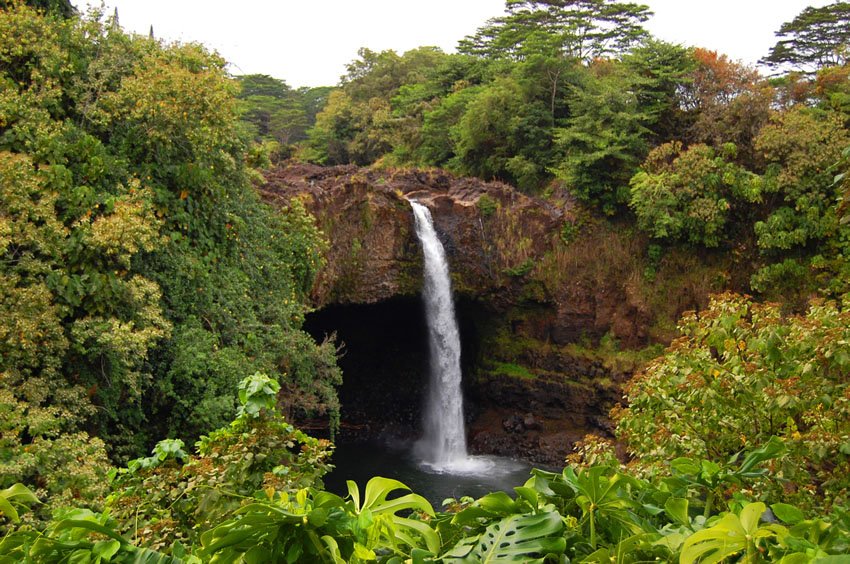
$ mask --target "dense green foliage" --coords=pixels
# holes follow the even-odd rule
[[[152,456],[134,460],[113,476],[112,491],[106,502],[107,511],[118,521],[117,529],[137,543],[159,549],[177,542],[196,543],[200,533],[216,525],[254,493],[269,488],[284,495],[293,494],[300,489],[322,483],[320,479],[328,470],[329,442],[309,437],[288,424],[280,414],[276,402],[280,384],[264,375],[258,373],[243,380],[239,385],[239,414],[231,423],[204,436],[197,442],[197,453],[191,456],[182,450],[183,441],[161,440],[153,450]]]
[[[263,152],[267,152],[273,162],[292,156],[295,144],[307,138],[307,129],[314,123],[319,110],[326,103],[331,87],[325,87],[292,89],[284,81],[264,75],[245,75],[237,77],[241,87],[237,97],[241,102],[242,120],[248,124],[253,139],[261,144],[258,148]]]
[[[629,218],[633,210],[639,226],[660,244],[737,251],[752,265],[750,291],[790,300],[802,307],[807,296],[821,289],[836,297],[846,290],[841,273],[846,271],[846,237],[836,220],[839,189],[833,182],[834,166],[849,141],[850,90],[844,33],[844,2],[803,11],[794,27],[797,46],[819,50],[810,75],[791,74],[767,80],[756,71],[715,52],[665,43],[651,38],[641,26],[649,14],[645,6],[609,1],[532,2],[510,1],[505,13],[460,43],[460,54],[445,54],[427,47],[405,53],[361,51],[317,118],[301,157],[326,164],[438,166],[460,174],[506,181],[528,192],[546,195],[563,186],[574,197],[605,215]]]
[[[624,134],[626,139],[610,151],[611,159],[623,159],[634,167],[644,156],[644,144],[641,137],[653,120],[636,109],[639,97],[623,91],[624,85],[640,84],[648,89],[661,88],[661,78],[638,79],[622,69],[603,64],[584,65],[577,60],[560,56],[537,54],[521,62],[468,55],[447,55],[432,49],[420,49],[403,54],[361,52],[362,60],[354,62],[340,89],[333,93],[310,133],[310,150],[304,156],[326,164],[357,163],[409,164],[446,167],[459,173],[508,180],[529,191],[537,190],[552,177],[552,171],[562,170],[568,178],[574,169],[587,188],[581,195],[592,202],[604,188],[590,187],[589,175],[605,167],[607,154],[583,158],[589,148],[605,151],[605,143]],[[626,187],[630,169],[622,166],[613,173],[623,179]],[[611,110],[604,109],[611,96],[620,98]],[[571,147],[572,139],[583,141],[585,146]]]
[[[850,3],[837,1],[822,7],[807,7],[791,21],[783,24],[775,35],[781,38],[763,61],[773,66],[788,64],[797,69],[807,71],[827,66],[839,66],[848,63],[848,45],[850,45]]]
[[[642,168],[631,180],[631,205],[635,212],[639,226],[657,239],[680,240],[709,247],[718,247],[723,237],[732,203],[755,203],[761,201],[761,178],[728,160],[735,157],[736,149],[732,143],[721,148],[721,156],[711,146],[696,144],[683,151],[681,143],[673,142],[658,147],[651,152]]]
[[[66,1],[0,2],[0,533],[0,562],[326,562],[761,561],[808,562],[850,552],[850,392],[846,383],[850,367],[850,203],[850,76],[846,56],[846,2],[806,11],[784,27],[768,60],[817,72],[767,79],[718,53],[654,41],[643,28],[647,6],[610,0],[508,1],[506,15],[488,22],[452,56],[427,46],[401,54],[361,50],[337,88],[297,89],[264,74],[229,78],[224,61],[197,45],[169,45],[130,35],[97,14],[79,19]],[[336,350],[331,342],[317,344],[300,329],[325,242],[300,200],[277,212],[263,206],[251,185],[259,167],[292,156],[329,164],[438,166],[488,179],[502,179],[543,197],[567,193],[593,213],[635,223],[646,235],[655,261],[666,246],[732,252],[751,263],[750,289],[787,300],[779,306],[728,293],[680,320],[681,337],[628,384],[625,406],[615,410],[617,437],[631,459],[621,464],[610,443],[590,436],[561,472],[539,471],[513,492],[447,501],[442,512],[395,480],[375,478],[342,497],[322,489],[332,446],[292,427],[293,415],[324,413],[338,418]],[[483,217],[504,215],[499,203],[483,197],[477,204]],[[499,371],[532,379],[522,366],[493,360]],[[817,292],[831,298],[789,315]],[[580,235],[569,222],[560,235],[566,245]],[[526,261],[505,271],[523,277],[534,264]]]
[[[850,487],[850,388],[846,377],[850,366],[850,315],[845,304],[825,303],[812,305],[806,315],[783,317],[778,305],[758,304],[736,295],[716,296],[707,310],[685,316],[681,322],[682,337],[675,341],[664,356],[651,363],[642,374],[631,381],[627,388],[628,408],[618,412],[618,432],[640,465],[659,464],[679,455],[722,461],[750,445],[763,445],[773,436],[781,436],[789,452],[773,468],[774,482],[759,487],[779,489],[763,494],[818,508],[847,504]]]
[[[26,0],[25,3],[34,8],[50,13],[56,14],[66,18],[73,16],[78,12],[70,0]],[[0,9],[8,8],[14,4],[17,0],[0,0]]]
[[[559,472],[534,471],[525,485],[514,488],[515,498],[502,491],[477,499],[445,500],[445,512],[437,513],[427,501],[396,480],[377,477],[367,482],[364,493],[351,481],[345,498],[322,490],[320,479],[326,470],[327,443],[310,438],[289,426],[276,411],[277,382],[257,373],[239,383],[240,415],[230,424],[201,439],[197,455],[188,456],[179,440],[160,441],[150,457],[135,460],[116,474],[104,514],[78,509],[64,511],[44,532],[21,526],[0,540],[0,561],[53,562],[185,562],[480,562],[607,561],[679,560],[687,563],[738,557],[749,563],[760,557],[771,561],[808,562],[850,550],[850,521],[838,512],[832,520],[810,519],[799,508],[781,501],[770,501],[771,514],[753,486],[777,477],[763,467],[785,460],[786,446],[775,436],[741,458],[738,452],[722,465],[695,457],[680,457],[662,465],[651,479],[641,479],[610,462]],[[0,492],[0,516],[14,522],[38,499],[19,484]]]
[[[556,129],[556,144],[563,156],[556,169],[557,177],[572,188],[579,199],[599,205],[606,214],[615,214],[628,200],[628,181],[647,150],[647,139],[652,116],[641,108],[639,90],[641,82],[624,68],[597,63],[583,82],[575,86],[570,102],[571,115],[562,128]]]
[[[334,387],[340,379],[332,344],[318,346],[301,330],[307,293],[321,262],[323,239],[299,201],[277,214],[262,204],[251,185],[233,81],[224,73],[224,61],[195,45],[165,46],[149,38],[131,37],[99,16],[62,18],[16,3],[0,12],[0,288],[0,488],[23,480],[51,499],[41,514],[77,499],[99,508],[106,489],[107,452],[114,461],[136,456],[167,433],[189,440],[232,419],[237,407],[231,392],[246,370],[272,373],[286,389],[289,405],[313,413],[337,411]]]

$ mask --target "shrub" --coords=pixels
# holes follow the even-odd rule
[[[777,482],[772,488],[785,487],[800,504],[829,506],[846,501],[850,480],[850,386],[846,376],[850,370],[850,314],[847,303],[813,303],[806,315],[783,316],[778,305],[753,303],[749,298],[732,294],[715,295],[706,311],[686,313],[679,326],[682,336],[674,341],[668,350],[629,383],[626,390],[627,408],[614,410],[618,435],[642,465],[658,464],[678,456],[700,457],[711,460],[723,460],[746,448],[765,444],[771,436],[781,436],[788,446],[788,455],[774,466]]]

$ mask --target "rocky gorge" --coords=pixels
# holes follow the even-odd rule
[[[538,463],[558,464],[586,433],[610,435],[608,412],[622,397],[621,388],[642,359],[673,337],[674,321],[683,311],[702,307],[709,292],[730,285],[722,265],[686,254],[671,254],[655,261],[647,259],[648,241],[631,228],[596,219],[556,185],[542,197],[526,196],[506,184],[452,176],[441,170],[387,170],[293,164],[268,171],[260,193],[268,204],[285,208],[293,198],[301,199],[328,240],[326,262],[311,293],[315,312],[308,316],[306,327],[317,339],[333,333],[343,348],[340,363],[346,379],[340,391],[343,433],[396,436],[415,434],[420,417],[427,359],[420,297],[422,262],[408,199],[427,204],[448,256],[460,324],[469,444],[473,452],[516,456]]]

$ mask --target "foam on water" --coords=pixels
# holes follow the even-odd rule
[[[427,461],[420,461],[419,465],[422,470],[430,473],[451,475],[493,477],[512,474],[527,467],[524,463],[519,462],[504,458],[492,456],[471,456],[467,455],[461,458],[454,459],[441,464],[431,463]]]

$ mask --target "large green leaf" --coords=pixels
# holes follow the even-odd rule
[[[747,534],[737,516],[733,514],[727,514],[714,526],[700,531],[690,536],[685,542],[680,559],[680,564],[691,564],[698,561],[702,564],[711,564],[719,562],[746,549],[747,543]]]
[[[763,446],[749,453],[744,459],[740,467],[736,472],[739,475],[746,477],[757,477],[765,472],[756,470],[756,467],[763,462],[779,457],[786,453],[787,449],[782,440],[773,435]]]
[[[7,488],[0,491],[0,515],[6,515],[11,521],[15,523],[19,521],[19,515],[12,502],[31,504],[40,502],[34,493],[21,483],[17,483]]]
[[[517,502],[506,493],[502,491],[489,493],[475,501],[473,504],[457,513],[452,520],[452,524],[463,525],[467,525],[475,522],[481,518],[485,518],[492,519],[522,512]]]
[[[532,469],[532,477],[526,481],[525,486],[532,487],[541,494],[549,498],[557,497],[562,498],[560,501],[567,501],[572,500],[575,496],[574,490],[564,482],[564,476],[560,473],[555,473],[537,469]]]
[[[0,564],[14,564],[25,561],[31,545],[39,535],[36,531],[26,530],[18,530],[7,535],[0,539]]]
[[[640,553],[643,551],[651,551],[653,547],[666,545],[658,545],[659,533],[641,533],[622,540],[616,546],[601,548],[585,557],[580,561],[589,563],[606,562],[616,562],[619,564],[629,564],[637,562],[645,562],[645,555]]]
[[[13,499],[22,503],[41,503],[34,493],[21,483],[15,483],[15,484],[6,489],[0,490],[0,497],[7,499]]]
[[[406,534],[406,530],[416,531],[421,536],[430,552],[434,554],[438,553],[440,548],[440,539],[438,534],[433,530],[429,524],[422,521],[394,516],[393,521],[396,526],[396,536],[401,538],[410,546],[415,548],[418,544]]]
[[[244,552],[256,545],[272,540],[278,530],[285,525],[294,525],[302,523],[306,516],[292,513],[272,504],[256,502],[242,507],[233,513],[237,516],[201,534],[202,552],[207,555],[213,555],[223,551],[232,549],[239,553]]]
[[[357,484],[352,481],[346,482],[354,511],[357,516],[358,527],[363,530],[375,541],[379,537],[389,542],[394,549],[399,549],[398,541],[414,549],[423,545],[434,555],[440,550],[440,540],[436,532],[426,523],[397,515],[401,511],[420,511],[433,517],[435,514],[431,505],[425,498],[417,494],[411,493],[388,499],[391,494],[400,490],[410,491],[408,487],[400,481],[382,477],[373,477],[368,481],[362,500]],[[376,547],[370,544],[370,549]]]
[[[122,544],[128,544],[127,541],[116,532],[108,527],[94,521],[83,519],[64,519],[54,526],[53,530],[56,534],[64,530],[75,530],[92,532],[100,534],[115,540]]]
[[[4,497],[0,494],[0,515],[3,515],[10,519],[14,524],[20,521],[19,515],[17,511],[9,501]]]
[[[467,539],[459,543],[442,558],[443,562],[472,563],[542,562],[546,554],[562,554],[567,546],[562,534],[564,526],[560,515],[554,511],[545,513],[512,515],[490,525],[481,535],[474,539]]]
[[[369,509],[374,515],[385,514],[393,514],[402,510],[417,510],[433,516],[434,512],[430,503],[423,497],[417,494],[411,493],[396,498],[386,499],[393,492],[399,490],[411,490],[406,485],[397,480],[381,477],[373,477],[367,483],[361,507],[359,489],[354,481],[347,481],[348,491],[354,503],[355,509],[358,513]]]
[[[711,527],[700,531],[690,536],[685,542],[680,559],[680,564],[691,564],[698,561],[702,564],[714,564],[745,550],[750,552],[755,550],[755,544],[758,540],[787,533],[787,529],[778,525],[759,525],[760,519],[766,508],[764,503],[759,502],[749,504],[742,509],[740,516],[730,513],[722,517],[718,523]]]
[[[804,519],[804,515],[801,510],[791,505],[783,503],[776,503],[771,505],[771,509],[776,517],[781,520],[781,521],[790,525],[794,525],[800,522]]]
[[[664,510],[668,517],[675,523],[683,526],[690,527],[690,520],[688,511],[689,503],[688,499],[675,497],[671,497],[666,500],[664,507]]]
[[[583,513],[581,523],[588,526],[589,533],[588,538],[592,547],[596,548],[600,533],[611,540],[623,538],[644,532],[641,520],[635,512],[643,507],[631,498],[631,492],[641,489],[641,483],[630,476],[617,472],[612,468],[604,466],[597,466],[584,469],[579,473],[567,466],[562,473],[564,480],[576,493],[575,501]]]
[[[342,557],[337,541],[332,537],[328,535],[323,535],[321,539],[333,564],[345,564],[345,560]]]

